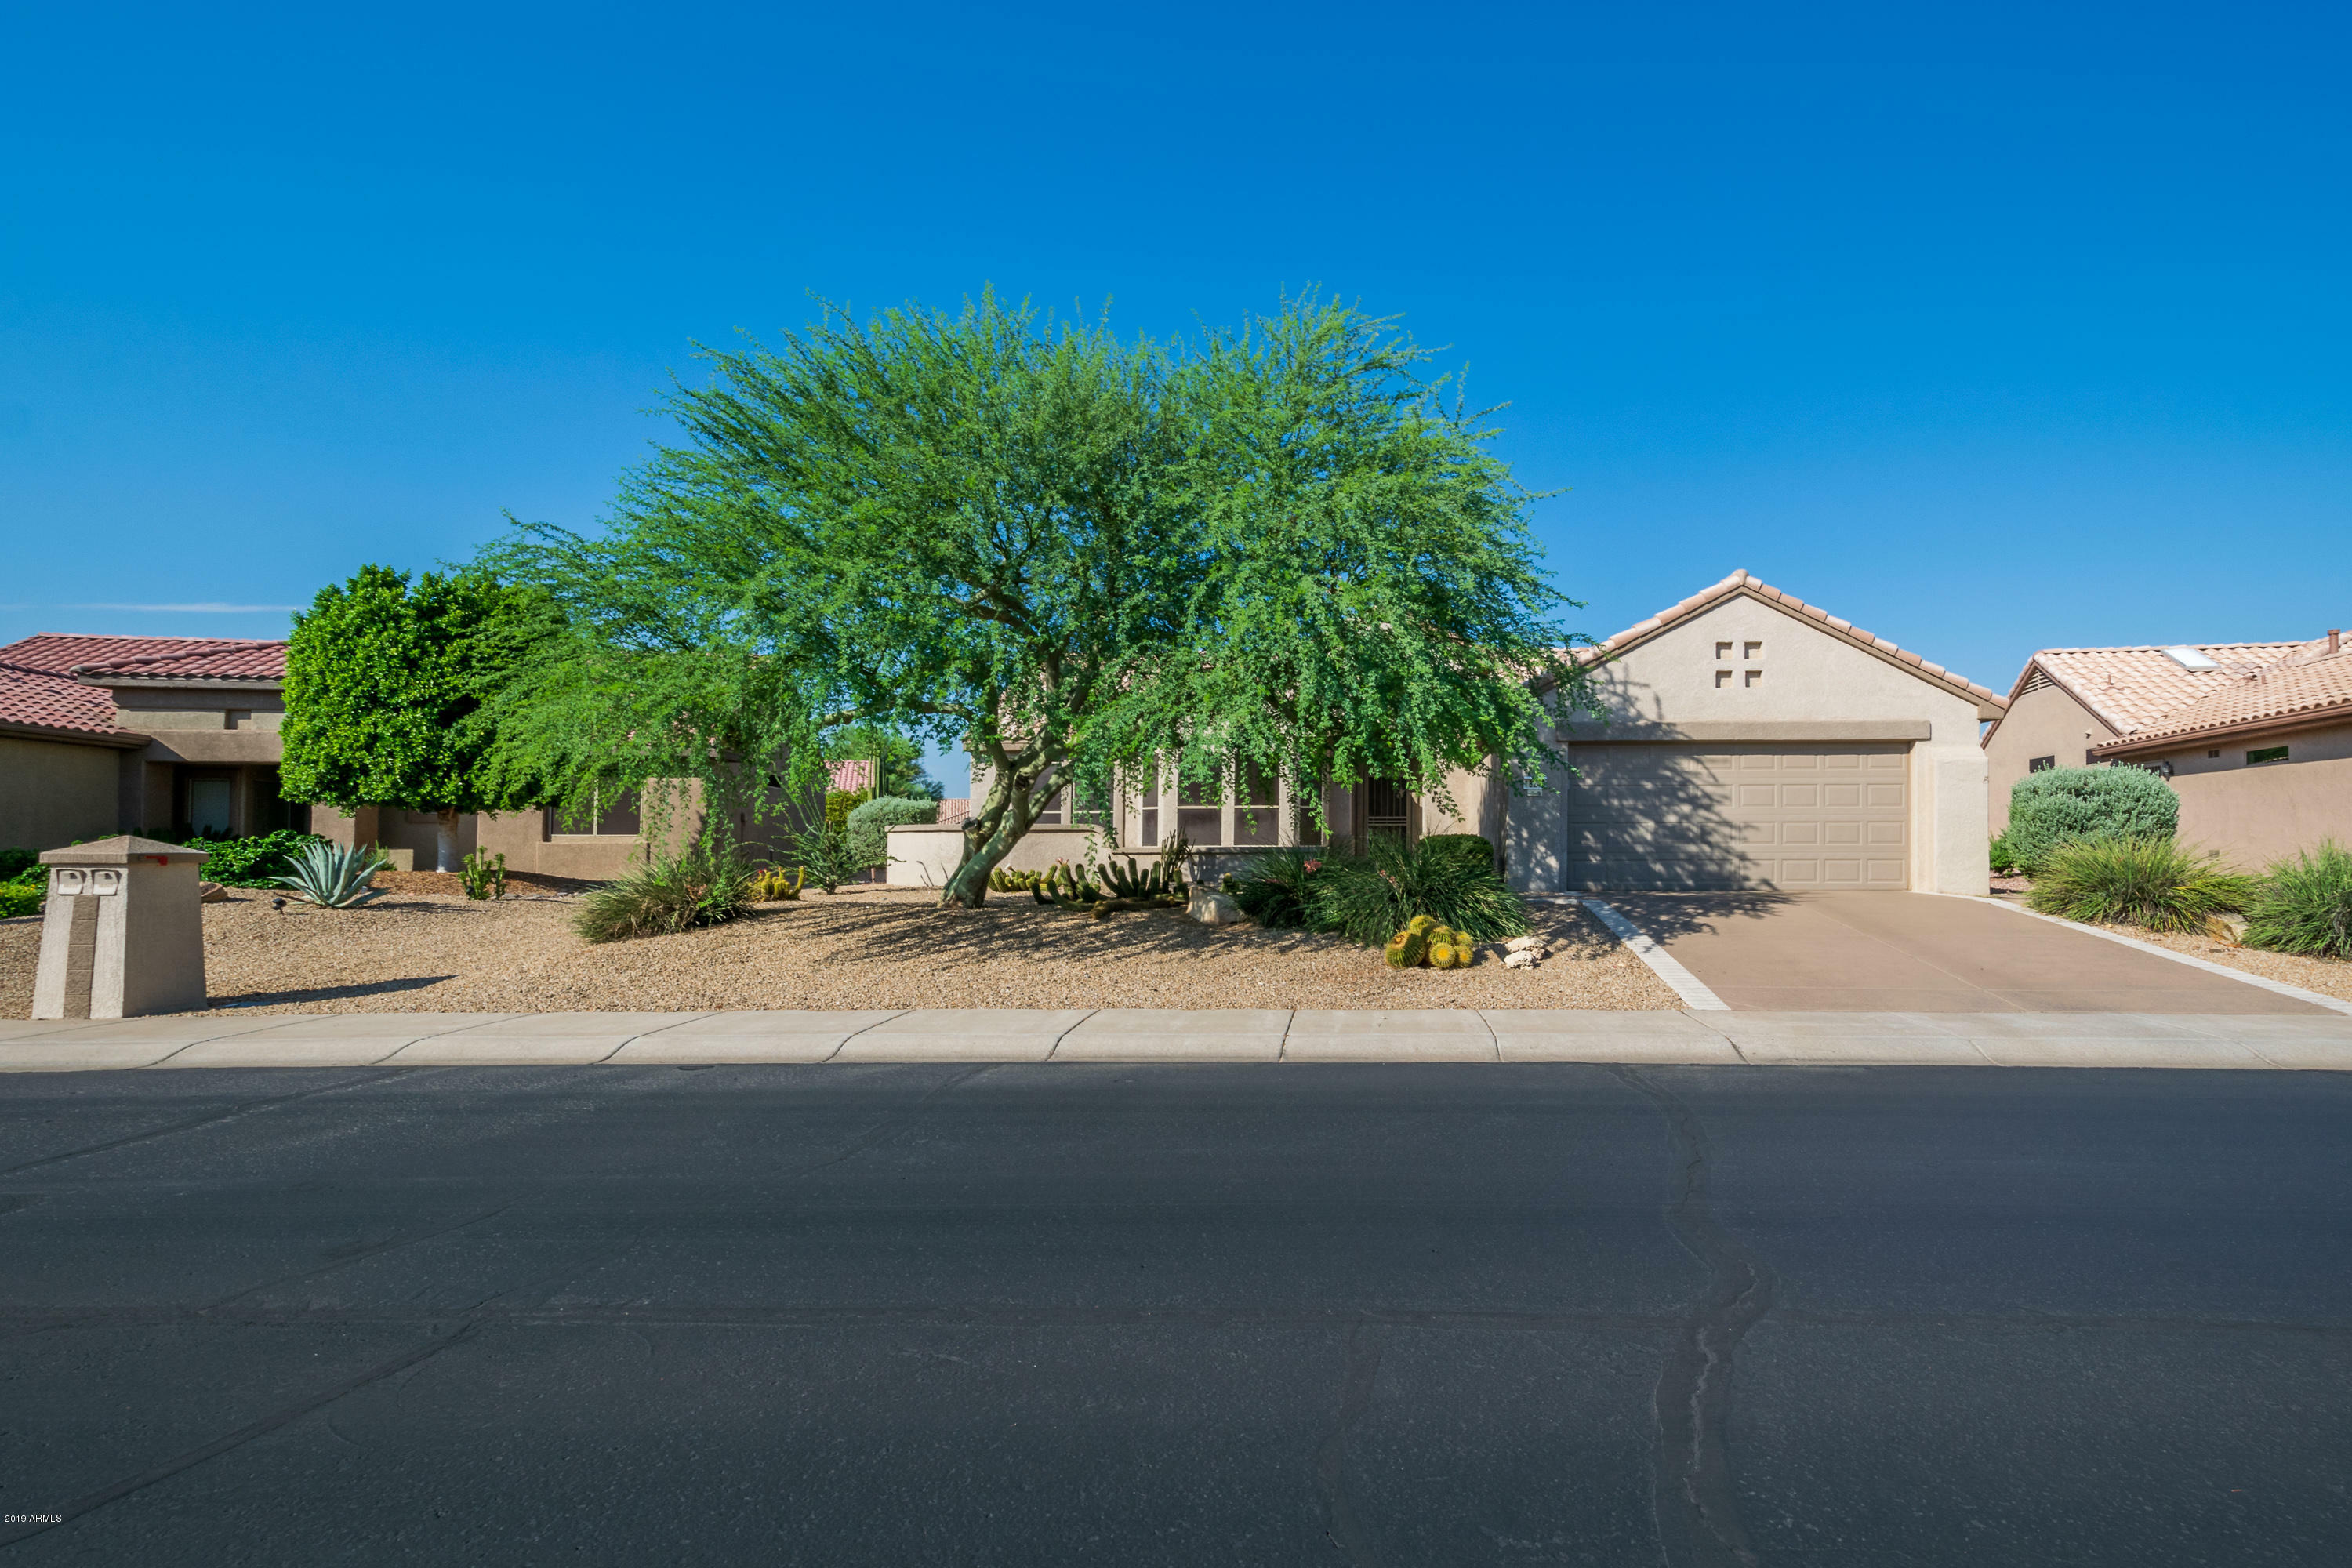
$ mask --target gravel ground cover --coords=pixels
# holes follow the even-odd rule
[[[1530,911],[1538,931],[1558,943],[1555,955],[1532,971],[1506,971],[1491,949],[1469,971],[1388,971],[1379,954],[1328,937],[1244,928],[1207,929],[1174,912],[1127,912],[1104,922],[1009,898],[981,911],[940,911],[931,892],[875,889],[772,905],[732,925],[670,937],[591,946],[571,931],[571,901],[486,902],[397,893],[362,909],[331,912],[293,903],[275,913],[268,894],[236,889],[228,901],[205,907],[208,991],[215,1003],[278,1012],[631,1011],[908,1007],[1675,1008],[1679,999],[1581,910],[1539,906]],[[39,926],[0,926],[0,1016],[28,1017]]]

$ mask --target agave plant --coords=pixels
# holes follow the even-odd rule
[[[347,847],[324,842],[312,845],[292,859],[292,873],[274,879],[275,883],[290,888],[315,905],[324,908],[352,908],[383,895],[369,885],[375,874],[390,866],[390,859],[376,846]]]

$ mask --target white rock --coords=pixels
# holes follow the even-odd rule
[[[1187,912],[1190,919],[1213,927],[1237,923],[1243,920],[1243,914],[1234,900],[1228,894],[1208,888],[1196,886],[1192,889]]]
[[[1539,936],[1529,934],[1509,939],[1504,945],[1507,952],[1515,953],[1530,951],[1541,951],[1545,945],[1544,939]]]
[[[1506,969],[1530,969],[1537,966],[1540,961],[1538,954],[1530,950],[1523,949],[1507,953],[1503,962]]]
[[[228,901],[229,896],[225,888],[219,884],[208,881],[201,881],[197,884],[200,902],[214,903]]]

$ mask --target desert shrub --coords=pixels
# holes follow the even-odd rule
[[[2242,909],[2255,894],[2256,879],[2223,869],[2217,856],[2183,847],[2168,837],[2078,839],[2059,844],[2045,855],[2027,902],[2037,911],[2082,921],[2129,923],[2161,931],[2201,929],[2210,914]]]
[[[199,872],[203,879],[227,886],[267,888],[282,885],[280,879],[293,871],[297,858],[312,847],[329,842],[319,836],[282,829],[269,834],[220,840],[188,838],[184,847],[207,854]]]
[[[1491,870],[1496,865],[1495,846],[1482,836],[1474,834],[1425,835],[1420,841],[1421,845],[1435,853],[1458,855],[1469,863]]]
[[[1366,856],[1326,858],[1315,879],[1310,923],[1368,947],[1381,947],[1415,915],[1427,915],[1481,942],[1523,934],[1529,929],[1524,906],[1488,863],[1473,863],[1455,847],[1422,841],[1409,846],[1393,838],[1374,838]]]
[[[893,826],[936,823],[940,803],[934,800],[884,796],[865,802],[851,809],[845,825],[852,854],[859,858],[860,868],[886,865],[888,858],[887,830]]]
[[[2178,829],[2179,798],[2163,780],[2144,769],[2126,766],[2052,768],[2027,775],[2012,787],[2009,826],[2004,836],[2018,868],[2030,875],[2041,876],[2045,859],[2059,844],[2088,840],[2170,838]]]
[[[2289,860],[2274,863],[2245,905],[2246,923],[2242,938],[2248,945],[2299,954],[2352,959],[2352,851],[2329,839]]]
[[[2016,853],[2010,844],[2008,833],[2004,833],[1991,839],[1989,848],[1989,869],[1993,876],[2011,876],[2018,873],[2019,868]]]
[[[856,880],[866,868],[853,851],[846,828],[828,824],[785,835],[783,863],[805,869],[807,881],[832,895],[841,885]]]
[[[573,921],[575,930],[591,943],[677,933],[732,921],[747,911],[752,901],[751,871],[731,857],[698,850],[637,868],[586,895]]]
[[[831,790],[826,793],[824,813],[826,825],[836,829],[845,829],[849,816],[856,807],[872,799],[872,792],[865,789],[851,790]]]
[[[1232,894],[1243,912],[1267,929],[1301,929],[1312,924],[1315,886],[1328,852],[1318,847],[1288,847],[1255,856],[1244,863],[1234,877]]]
[[[0,920],[38,914],[42,911],[47,895],[47,880],[46,868],[37,867],[32,874],[0,881]]]

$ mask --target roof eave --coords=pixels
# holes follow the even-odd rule
[[[103,732],[53,726],[0,721],[0,736],[105,747],[121,750],[136,750],[145,747],[151,741],[150,735],[123,731]]]
[[[78,671],[74,679],[80,684],[109,689],[183,689],[250,691],[258,689],[281,690],[285,682],[282,676],[210,676],[199,677],[88,675]]]
[[[2131,755],[2209,745],[2214,741],[2252,738],[2352,722],[2352,700],[2345,700],[2326,708],[2154,736],[2126,736],[2089,748],[2091,754],[2099,757]]]

